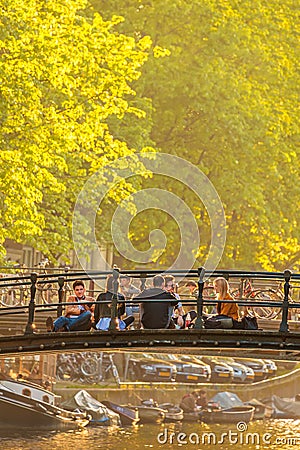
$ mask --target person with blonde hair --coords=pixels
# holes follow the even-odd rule
[[[233,298],[229,292],[229,285],[227,280],[223,277],[217,277],[213,282],[214,289],[217,295],[217,300],[233,300]],[[217,303],[217,314],[230,317],[235,320],[239,320],[239,308],[237,303]]]

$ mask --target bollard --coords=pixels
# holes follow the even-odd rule
[[[289,330],[288,321],[289,301],[289,293],[290,285],[289,283],[292,273],[290,270],[286,269],[284,272],[284,277],[285,281],[284,288],[284,298],[282,306],[282,319],[279,330],[281,332],[288,332]]]
[[[199,278],[198,283],[198,287],[197,308],[197,318],[195,322],[195,329],[204,329],[203,310],[203,293],[204,283],[205,269],[204,267],[200,267],[199,269],[198,267],[198,274]]]
[[[35,303],[36,286],[37,280],[37,273],[32,273],[30,274],[31,284],[30,291],[31,295],[29,304],[28,313],[28,320],[25,331],[25,334],[32,334],[34,329],[34,323]]]
[[[63,308],[62,305],[64,298],[64,293],[63,288],[65,280],[66,279],[62,276],[59,276],[58,279],[58,283],[59,287],[58,292],[58,298],[59,304],[57,308],[57,317],[63,316],[62,315]]]
[[[119,327],[117,313],[118,294],[119,288],[119,276],[120,276],[118,268],[114,268],[113,271],[113,293],[111,309],[111,319],[109,327],[110,332],[111,331],[115,331],[119,329]]]

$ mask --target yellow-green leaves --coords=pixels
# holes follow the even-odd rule
[[[106,22],[98,13],[92,15],[85,0],[5,0],[1,0],[0,39],[0,141],[1,145],[0,190],[1,222],[3,232],[0,238],[0,245],[6,237],[30,243],[54,259],[59,255],[64,254],[73,246],[70,236],[70,221],[76,196],[88,176],[108,161],[116,159],[121,156],[133,154],[138,148],[128,144],[126,139],[114,138],[110,130],[109,119],[118,120],[128,114],[137,118],[146,118],[142,105],[132,104],[135,93],[131,83],[141,76],[140,70],[148,56],[151,40],[146,37],[137,42],[133,38],[116,32],[115,28],[123,19],[116,15]],[[114,192],[114,201],[119,198],[122,186]],[[140,148],[148,144],[147,136]]]
[[[134,37],[150,35],[154,45],[153,53],[143,68],[143,78],[137,88],[137,96],[148,96],[153,106],[151,137],[162,151],[184,157],[199,167],[211,180],[219,193],[226,212],[228,229],[225,252],[221,263],[222,267],[282,269],[290,265],[299,269],[300,217],[299,207],[300,189],[300,151],[299,88],[300,84],[299,7],[297,0],[260,0],[255,2],[248,0],[154,0],[145,2],[132,0],[91,1],[107,17],[114,13],[123,15],[125,20],[118,28]],[[210,242],[209,221],[203,207],[198,212],[199,204],[193,204],[192,196],[186,190],[181,197],[197,211],[198,222],[203,246],[200,251],[203,261]],[[169,236],[172,250],[180,238],[175,233],[175,223],[161,216],[155,220]],[[140,231],[145,223],[157,228],[152,215],[137,222],[135,240],[140,245]],[[167,250],[158,262],[164,267],[174,257]],[[155,58],[163,55],[162,48],[171,52],[167,58]],[[170,181],[166,189],[174,189],[174,183]]]

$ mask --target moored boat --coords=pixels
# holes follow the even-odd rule
[[[207,423],[234,423],[243,422],[247,423],[253,419],[255,410],[255,406],[251,405],[245,405],[236,394],[229,392],[222,392],[215,395],[208,403],[207,408],[199,408],[199,410],[194,412],[185,412],[183,420],[191,422],[201,421]]]
[[[273,417],[275,418],[290,419],[299,419],[300,417],[300,401],[294,401],[293,399],[287,400],[279,397],[275,395],[273,395],[271,399],[271,405],[274,409],[274,413]]]
[[[24,395],[32,398],[36,400],[46,402],[57,407],[61,397],[48,390],[37,384],[27,381],[19,379],[18,380],[11,378],[7,377],[0,380],[0,387],[4,387],[18,394]]]
[[[115,412],[111,410],[106,406],[93,397],[85,390],[79,390],[73,397],[66,401],[62,403],[63,407],[69,410],[74,410],[79,408],[81,411],[85,412],[91,416],[89,424],[90,425],[111,426],[109,427],[117,426],[121,426],[120,416]]]
[[[140,423],[162,423],[165,419],[165,411],[159,407],[143,405],[133,406],[128,405],[129,408],[137,409],[140,420]]]
[[[160,408],[165,411],[165,421],[171,422],[178,421],[182,421],[184,416],[183,409],[178,406],[171,403],[164,403],[159,405],[159,409]]]
[[[201,421],[207,423],[234,423],[243,422],[247,423],[253,420],[255,408],[254,406],[246,405],[237,406],[225,409],[217,410],[207,410],[203,409],[199,414]]]
[[[28,385],[23,384],[24,388],[28,390],[26,395],[21,394],[8,387],[5,386],[0,383],[0,427],[6,429],[11,428],[18,429],[22,428],[56,430],[62,430],[74,428],[83,427],[87,425],[89,421],[89,417],[84,413],[71,412],[56,406],[48,402],[29,396],[30,392]]]
[[[199,422],[201,419],[199,412],[194,411],[196,412],[183,412],[183,422]]]
[[[137,409],[132,409],[127,406],[123,406],[115,403],[108,400],[104,400],[106,401],[102,401],[103,404],[113,411],[119,414],[121,421],[121,422],[123,426],[128,425],[135,425],[140,421],[138,411]]]
[[[252,406],[255,408],[253,420],[258,420],[269,419],[273,417],[273,409],[272,407],[261,402],[256,399],[253,399],[245,403],[246,404]]]

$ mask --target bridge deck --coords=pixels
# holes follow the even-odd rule
[[[19,314],[9,315],[0,315],[0,335],[19,335],[24,333],[25,331],[28,318],[28,310],[23,310]],[[36,311],[35,316],[34,322],[35,326],[35,332],[40,333],[46,332],[46,319],[50,314],[54,319],[56,316],[56,307],[49,308],[38,311]],[[276,319],[258,319],[258,324],[260,329],[264,331],[278,331],[280,326],[280,320]],[[292,332],[300,332],[300,321],[288,320],[289,330]],[[182,331],[180,329],[180,334]]]
[[[107,331],[78,332],[64,333],[37,333],[14,336],[0,336],[0,355],[51,352],[63,352],[81,350],[139,351],[170,351],[174,353],[220,354],[225,355],[239,354],[249,356],[269,358],[300,360],[300,333],[293,332],[281,333],[275,331],[213,330],[137,330],[117,332]]]
[[[300,321],[289,321],[289,328],[290,332],[284,333],[279,332],[280,320],[258,319],[260,330],[161,330],[131,330],[119,332],[104,332],[99,331],[63,333],[47,333],[45,322],[50,313],[51,317],[56,317],[56,309],[50,307],[46,310],[36,311],[35,318],[35,332],[31,334],[25,334],[28,315],[24,310],[15,315],[0,315],[0,356],[5,354],[43,352],[62,352],[78,350],[90,350],[97,349],[119,351],[170,351],[174,353],[186,352],[186,353],[230,355],[237,354],[241,356],[300,360]]]

